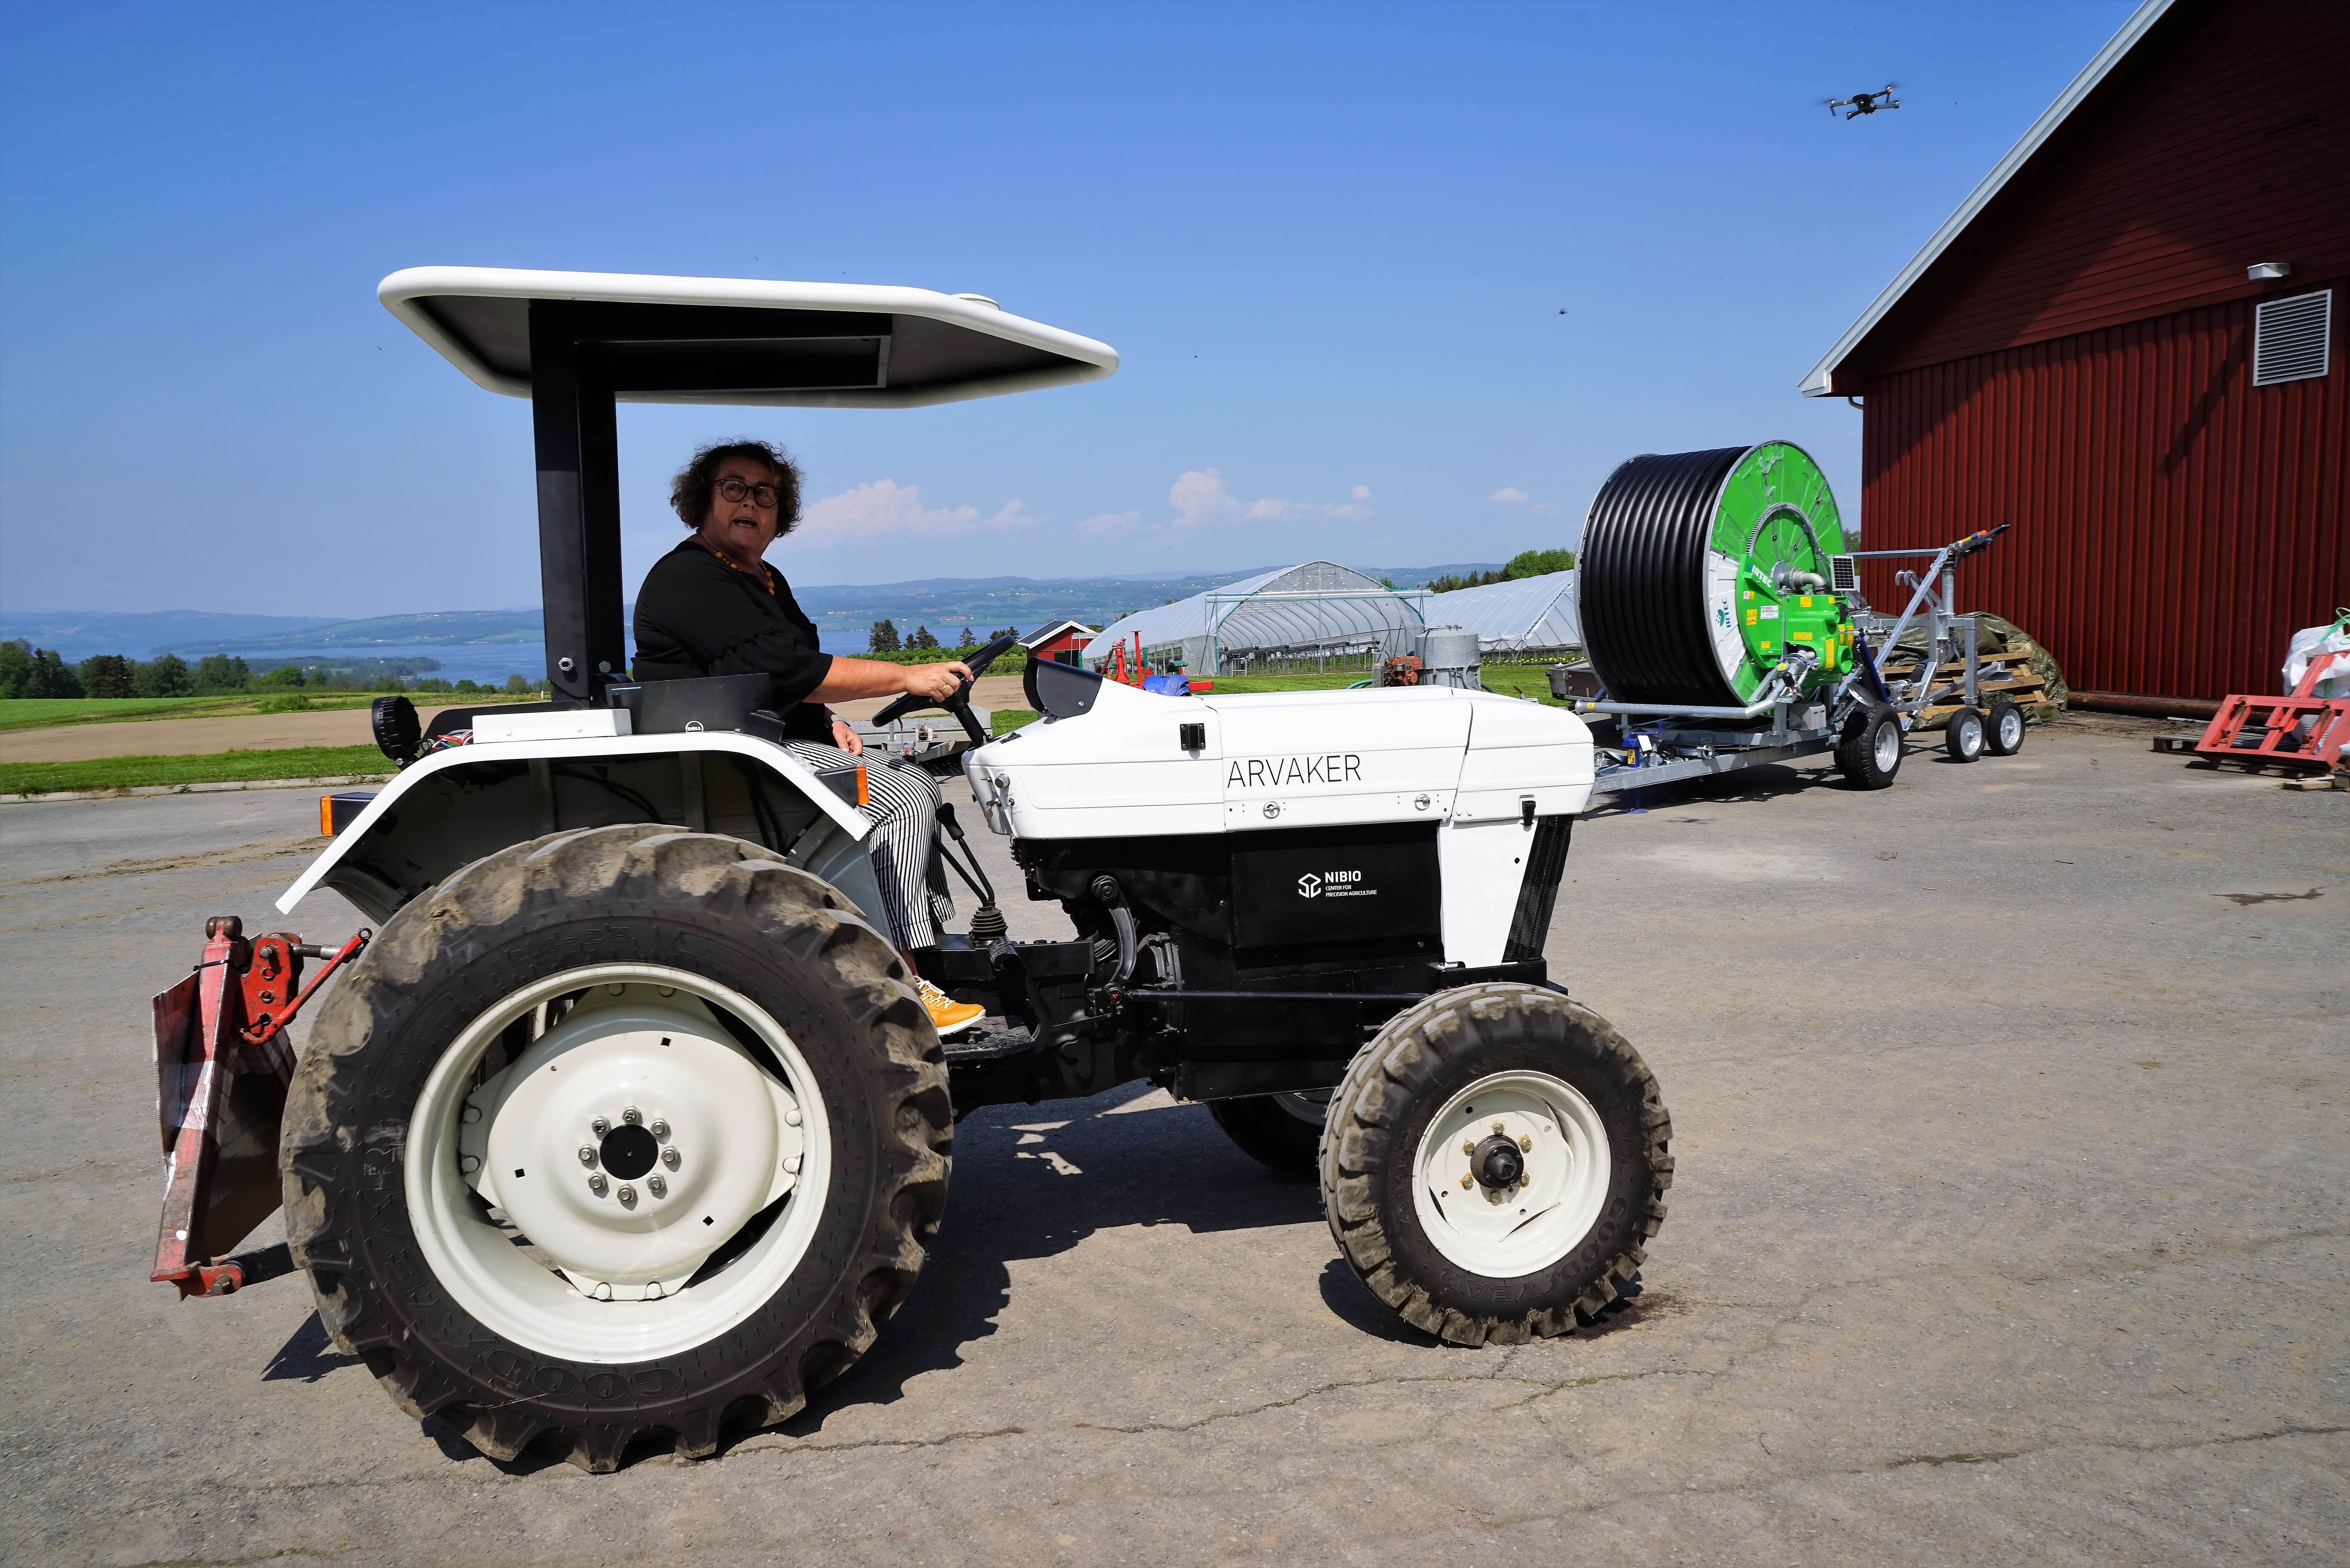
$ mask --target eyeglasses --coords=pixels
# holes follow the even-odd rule
[[[780,494],[778,486],[771,483],[752,484],[738,478],[730,476],[720,481],[716,487],[718,493],[726,502],[738,504],[749,497],[761,508],[774,508],[778,504]]]

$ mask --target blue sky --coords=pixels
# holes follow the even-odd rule
[[[624,510],[631,579],[681,532],[661,504],[668,475],[698,440],[743,431],[783,441],[806,464],[814,521],[771,556],[798,582],[1237,568],[1319,556],[1382,565],[1495,558],[1573,538],[1594,488],[1626,456],[1787,437],[1809,446],[1855,508],[1860,416],[1841,401],[1798,398],[1794,382],[2126,17],[2127,0],[2013,5],[481,5],[458,8],[12,6],[0,11],[0,607],[374,614],[536,602],[527,405],[480,391],[380,309],[375,282],[405,265],[459,264],[879,282],[988,293],[1013,311],[1111,342],[1125,362],[1105,383],[911,412],[623,408]],[[1892,78],[1905,107],[1847,124],[1820,103]]]

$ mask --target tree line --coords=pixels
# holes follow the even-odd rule
[[[1494,572],[1440,576],[1430,579],[1424,586],[1431,593],[1441,593],[1572,570],[1576,557],[1571,549],[1558,548],[1545,550],[1527,550],[1513,556],[1504,566]]]
[[[328,671],[285,664],[256,671],[241,657],[215,654],[192,663],[171,652],[142,662],[117,654],[100,654],[69,664],[54,649],[37,649],[23,639],[0,642],[0,698],[171,698],[316,691],[407,691],[476,695],[497,691],[524,695],[545,687],[515,673],[501,685],[428,677],[411,678],[391,660],[359,660],[351,669]]]
[[[984,638],[975,639],[968,626],[953,635],[960,640],[945,644],[923,624],[903,637],[892,619],[885,618],[874,622],[868,631],[868,653],[881,654],[936,650],[951,650],[957,653],[974,649],[1001,637],[1019,635],[1016,627],[988,633]]]

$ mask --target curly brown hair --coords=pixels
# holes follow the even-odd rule
[[[673,479],[670,500],[686,527],[698,531],[710,514],[720,466],[730,458],[743,458],[764,464],[775,475],[778,491],[778,538],[793,530],[800,520],[801,471],[782,448],[756,439],[738,438],[702,446]]]

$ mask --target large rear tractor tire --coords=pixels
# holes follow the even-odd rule
[[[648,1449],[706,1457],[728,1429],[777,1423],[860,1356],[912,1287],[945,1204],[952,1120],[941,1050],[899,956],[838,892],[760,847],[723,836],[638,824],[551,836],[479,860],[396,915],[322,1007],[286,1107],[281,1158],[289,1242],[334,1343],[362,1358],[404,1412],[445,1420],[484,1454],[511,1460],[533,1445],[601,1472]]]
[[[1397,1015],[1357,1056],[1331,1103],[1319,1168],[1326,1217],[1347,1261],[1370,1291],[1417,1327],[1457,1344],[1514,1343],[1568,1333],[1606,1308],[1638,1268],[1667,1210],[1662,1197],[1671,1181],[1670,1123],[1656,1083],[1638,1054],[1602,1018],[1553,991],[1496,981],[1439,992]]]
[[[1268,1168],[1286,1176],[1313,1178],[1318,1169],[1318,1148],[1326,1117],[1327,1092],[1285,1093],[1215,1101],[1209,1106],[1214,1120],[1238,1147]]]

